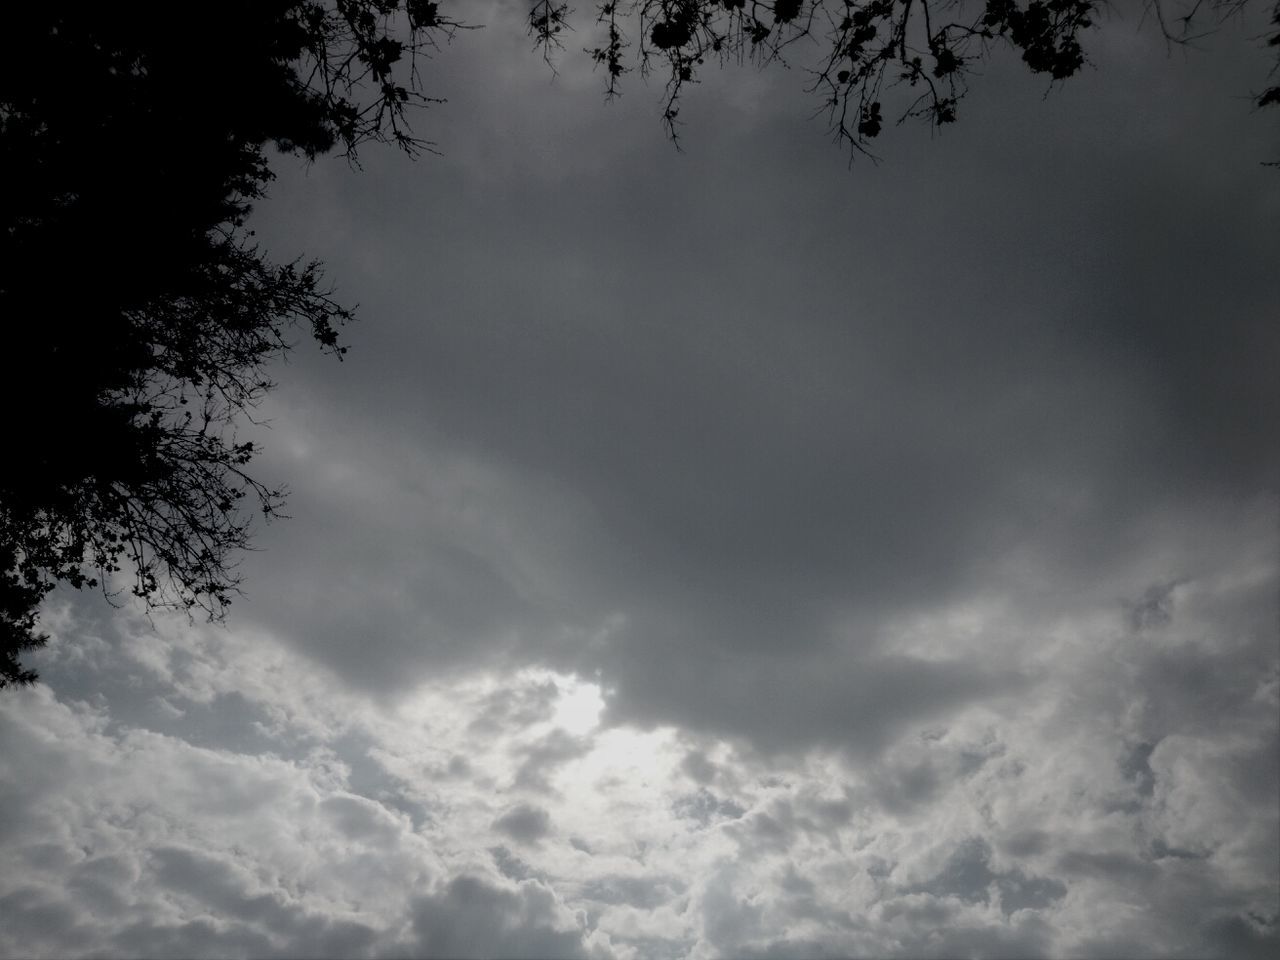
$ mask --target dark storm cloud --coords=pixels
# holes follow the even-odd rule
[[[1020,684],[1018,673],[984,663],[877,656],[889,623],[980,593],[1017,594],[1030,622],[1196,575],[1188,531],[1212,511],[1267,490],[1277,471],[1266,425],[1280,408],[1262,357],[1276,354],[1277,242],[1266,211],[1280,190],[1253,161],[1266,136],[1231,145],[1232,177],[1204,170],[1223,161],[1214,131],[1235,130],[1196,72],[1172,70],[1160,114],[1133,124],[1088,75],[1041,103],[998,65],[969,126],[933,144],[908,132],[890,163],[847,171],[781,84],[753,105],[749,136],[735,111],[701,110],[689,154],[674,155],[631,105],[605,111],[577,74],[548,89],[499,86],[460,55],[447,76],[468,99],[431,114],[446,155],[408,168],[385,158],[363,176],[313,169],[328,194],[291,182],[264,218],[286,217],[364,307],[349,363],[332,373],[307,360],[294,397],[326,411],[306,424],[307,457],[278,465],[282,476],[336,460],[357,468],[296,491],[294,520],[271,543],[271,556],[306,557],[296,575],[257,569],[254,610],[354,681],[383,688],[453,664],[527,659],[593,671],[616,689],[608,717],[746,735],[771,748],[814,741],[874,750],[901,728]],[[559,126],[554,152],[493,174],[482,160],[486,109],[516,118],[513,137],[537,137],[528,115]],[[481,477],[464,510],[438,491],[453,462]],[[707,105],[744,79],[729,72],[698,93]],[[1125,56],[1157,60],[1160,45],[1139,38]],[[497,28],[466,42],[514,47]],[[1153,543],[1169,560],[1144,570]],[[1193,122],[1206,132],[1188,144],[1180,131]],[[320,538],[344,545],[326,560]],[[1152,177],[1152,155],[1173,151]]]
[[[1242,916],[1237,914],[1219,917],[1205,923],[1202,928],[1203,945],[1213,954],[1246,960],[1261,960],[1265,957],[1271,957],[1280,947],[1280,930],[1276,921],[1262,922],[1255,916]]]

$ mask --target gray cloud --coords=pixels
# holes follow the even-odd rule
[[[552,680],[534,684],[517,686],[505,686],[490,692],[484,696],[479,714],[470,724],[471,729],[478,733],[491,733],[503,729],[510,724],[525,726],[550,719],[554,711],[554,704],[557,697],[557,687]]]
[[[376,180],[327,169],[280,185],[277,217],[315,244],[359,295],[367,318],[342,377],[302,364],[276,423],[305,433],[310,459],[278,465],[281,475],[338,460],[364,497],[337,482],[296,487],[296,522],[273,530],[270,552],[309,557],[308,588],[266,580],[253,610],[355,681],[383,687],[460,663],[524,658],[604,673],[616,689],[611,718],[739,732],[778,747],[846,736],[853,747],[875,750],[902,724],[922,723],[1017,680],[987,663],[880,663],[887,624],[983,593],[1017,596],[1033,622],[1197,575],[1213,562],[1202,534],[1231,522],[1229,505],[1267,490],[1278,469],[1264,430],[1278,400],[1257,358],[1274,354],[1275,237],[1256,198],[1274,194],[1273,182],[1235,155],[1263,142],[1233,131],[1230,162],[1208,134],[1183,144],[1178,130],[1226,128],[1219,103],[1191,73],[1174,72],[1157,121],[1133,126],[1131,107],[1085,77],[1042,105],[1003,88],[999,71],[984,91],[1016,117],[848,173],[818,133],[793,122],[794,99],[774,90],[744,129],[730,115],[704,115],[698,129],[712,147],[676,157],[627,107],[602,114],[583,78],[528,93],[528,114],[563,124],[556,158],[492,174],[476,126],[446,112],[435,115],[447,154],[411,179],[385,164],[400,189],[393,202]],[[525,95],[464,64],[450,65],[457,86],[522,115]],[[1126,55],[1166,72],[1162,51],[1140,40]],[[346,590],[340,603],[317,606],[309,589]],[[471,470],[465,508],[447,480]],[[332,565],[309,537],[346,545]],[[732,73],[704,92],[708,103],[743,78]],[[420,238],[415,224],[425,216],[448,228]],[[1149,175],[1153,151],[1171,159]]]
[[[525,844],[536,844],[550,833],[552,825],[549,814],[545,809],[529,804],[522,803],[514,806],[505,812],[493,822],[493,828],[518,842]]]
[[[512,890],[493,886],[477,878],[457,877],[438,895],[419,899],[414,906],[413,928],[418,938],[414,953],[428,957],[501,957],[538,959],[548,957],[578,958],[590,954],[581,930],[567,918],[549,890],[534,882],[524,882]]]
[[[693,793],[678,796],[672,806],[675,815],[692,819],[704,826],[723,819],[735,820],[743,816],[746,810],[731,800],[720,798],[705,789],[701,789]]]
[[[514,783],[516,787],[547,793],[552,789],[550,780],[561,766],[588,753],[592,747],[589,740],[571,735],[557,728],[536,742],[520,747],[516,752],[522,759],[516,771]]]
[[[670,901],[684,892],[688,884],[676,877],[611,875],[599,878],[583,886],[580,894],[586,899],[608,904],[623,904],[650,910]]]
[[[1007,915],[1022,909],[1036,909],[1049,906],[1066,895],[1067,886],[1056,879],[1028,876],[1016,868],[1006,873],[995,873],[990,866],[990,845],[980,838],[971,838],[958,846],[939,875],[909,892],[922,892],[944,897],[953,896],[971,903],[989,903],[994,892],[999,898],[1001,911]]]

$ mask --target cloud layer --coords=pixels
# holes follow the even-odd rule
[[[56,674],[65,661],[93,671],[100,691],[90,701],[27,690],[3,702],[4,865],[5,955],[518,956],[1030,956],[1264,956],[1276,945],[1275,870],[1280,845],[1275,813],[1280,682],[1273,642],[1258,633],[1205,633],[1218,609],[1267,606],[1276,570],[1241,562],[1218,581],[1173,584],[1092,618],[1053,626],[1030,651],[1017,639],[997,655],[1016,659],[1024,679],[1018,694],[952,705],[938,722],[891,737],[874,756],[835,745],[780,752],[668,725],[651,729],[598,722],[603,698],[594,683],[544,670],[470,673],[378,705],[267,635],[246,638],[164,622],[162,641],[144,620],[92,637],[92,624],[66,611],[46,669]],[[190,733],[194,718],[239,747],[202,747]],[[993,615],[966,612],[984,637],[1010,630]],[[134,705],[127,723],[111,709],[122,700]]]
[[[372,153],[360,173],[325,164],[282,173],[256,229],[278,256],[319,255],[363,317],[342,367],[300,351],[266,410],[264,479],[291,484],[290,520],[264,529],[243,568],[251,594],[223,632],[62,595],[50,607],[44,686],[0,697],[0,954],[8,956],[574,956],[604,958],[887,956],[1270,956],[1280,939],[1280,650],[1276,624],[1280,461],[1275,444],[1280,179],[1258,165],[1275,138],[1234,96],[1254,80],[1254,60],[1229,46],[1194,63],[1170,63],[1155,37],[1112,30],[1097,49],[1098,69],[1047,97],[997,59],[963,123],[937,143],[904,128],[883,165],[845,167],[785,74],[715,73],[689,103],[684,155],[663,144],[645,87],[603,109],[595,78],[568,61],[552,80],[495,4],[494,23],[441,54],[434,79],[451,102],[426,118],[445,156],[414,164]]]

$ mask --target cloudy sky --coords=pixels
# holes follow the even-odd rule
[[[223,628],[110,608],[99,596],[54,595],[39,686],[0,696],[0,954],[7,956],[555,956],[626,960],[761,956],[1268,957],[1280,941],[1280,454],[1277,447],[1280,174],[1259,164],[1280,155],[1275,119],[1250,110],[1270,63],[1255,42],[1261,19],[1231,24],[1200,52],[1170,51],[1136,13],[1114,14],[1092,39],[1093,68],[1051,92],[1007,55],[986,66],[953,129],[888,129],[876,165],[833,146],[797,71],[710,73],[686,100],[683,154],[662,139],[658,88],[629,77],[622,100],[607,106],[585,57],[566,55],[553,77],[519,26],[520,4],[499,5],[426,68],[430,90],[449,99],[420,120],[441,156],[366,152],[363,169],[285,161],[254,226],[278,259],[314,255],[361,316],[342,364],[304,347],[278,370],[259,473],[291,486],[290,519],[263,528],[243,566],[248,591]]]

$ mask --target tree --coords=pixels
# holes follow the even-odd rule
[[[172,605],[221,617],[236,588],[235,553],[247,544],[253,516],[277,511],[283,491],[268,488],[246,472],[255,448],[236,437],[236,427],[271,385],[265,368],[300,327],[339,357],[338,329],[352,314],[329,295],[316,263],[273,264],[253,244],[243,222],[270,179],[267,145],[311,158],[336,148],[351,156],[365,142],[394,143],[411,152],[424,146],[406,130],[406,108],[417,102],[396,72],[414,71],[415,56],[456,28],[430,3],[296,3],[277,0],[222,0],[215,4],[23,4],[5,14],[9,49],[0,63],[0,179],[7,185],[0,206],[0,311],[7,336],[0,368],[0,399],[9,415],[6,467],[0,475],[0,686],[34,680],[18,657],[41,644],[36,607],[57,582],[106,588],[117,573],[132,577],[132,593],[150,605]]]
[[[234,558],[248,543],[253,519],[277,512],[284,491],[267,488],[247,472],[255,450],[235,432],[271,385],[267,370],[301,328],[339,358],[338,330],[353,315],[330,295],[316,263],[273,264],[253,243],[245,219],[270,182],[269,147],[310,159],[335,150],[354,161],[364,144],[391,144],[412,153],[432,146],[411,133],[409,112],[433,102],[419,72],[419,59],[465,27],[428,0],[223,0],[211,5],[138,0],[129,4],[21,4],[6,13],[8,47],[0,65],[0,178],[8,187],[0,201],[0,310],[7,340],[0,364],[0,399],[9,413],[8,468],[0,473],[0,686],[34,680],[19,657],[43,643],[36,618],[40,600],[58,583],[106,589],[123,574],[140,600],[222,617],[239,583]],[[970,69],[1003,46],[1018,54],[1032,73],[1063,82],[1086,64],[1086,35],[1098,23],[1102,0],[624,0],[594,3],[595,23],[577,24],[567,3],[541,0],[529,4],[528,30],[549,63],[579,26],[611,98],[629,71],[664,76],[666,132],[678,139],[680,98],[707,64],[796,62],[827,109],[834,136],[863,153],[889,122],[914,117],[939,127],[957,120]],[[1177,12],[1155,0],[1146,8],[1172,43],[1188,43],[1246,0],[1188,0]],[[1260,107],[1280,103],[1280,85],[1255,95]],[[1268,42],[1280,51],[1280,2]]]

